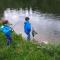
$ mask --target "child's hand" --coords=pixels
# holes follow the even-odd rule
[[[12,31],[14,31],[13,29]]]

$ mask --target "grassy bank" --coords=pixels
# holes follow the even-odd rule
[[[23,39],[21,35],[19,35],[19,36],[14,33],[12,33],[12,36],[13,40],[11,45],[9,46],[6,45],[6,39],[3,33],[0,32],[0,60],[60,60],[60,45],[56,45],[56,46],[48,44],[49,45],[41,44],[36,44],[33,42],[25,41],[27,40]]]

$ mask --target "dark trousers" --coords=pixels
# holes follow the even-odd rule
[[[27,36],[27,40],[30,40],[30,33],[28,33]]]
[[[5,34],[7,41],[7,45],[9,45],[11,43],[12,39],[10,35],[11,34],[6,33],[8,34]]]

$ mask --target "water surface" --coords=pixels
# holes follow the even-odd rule
[[[42,41],[46,41],[53,42],[53,43],[60,42],[60,19],[59,21],[60,17],[60,16],[54,16],[53,14],[49,14],[45,13],[44,14],[38,11],[33,11],[32,9],[28,10],[27,9],[23,10],[22,8],[19,10],[12,9],[14,10],[6,9],[4,12],[4,19],[10,20],[8,21],[13,24],[12,26],[16,33],[18,34],[22,33],[23,36],[26,37],[26,34],[24,32],[24,21],[26,20],[24,20],[26,16],[29,16],[30,18],[30,22],[32,26],[38,34],[36,36],[35,34],[35,39],[40,42]]]

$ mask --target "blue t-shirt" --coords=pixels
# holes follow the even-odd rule
[[[29,34],[31,30],[31,23],[30,25],[29,21],[26,21],[24,24],[24,30],[26,34]]]

